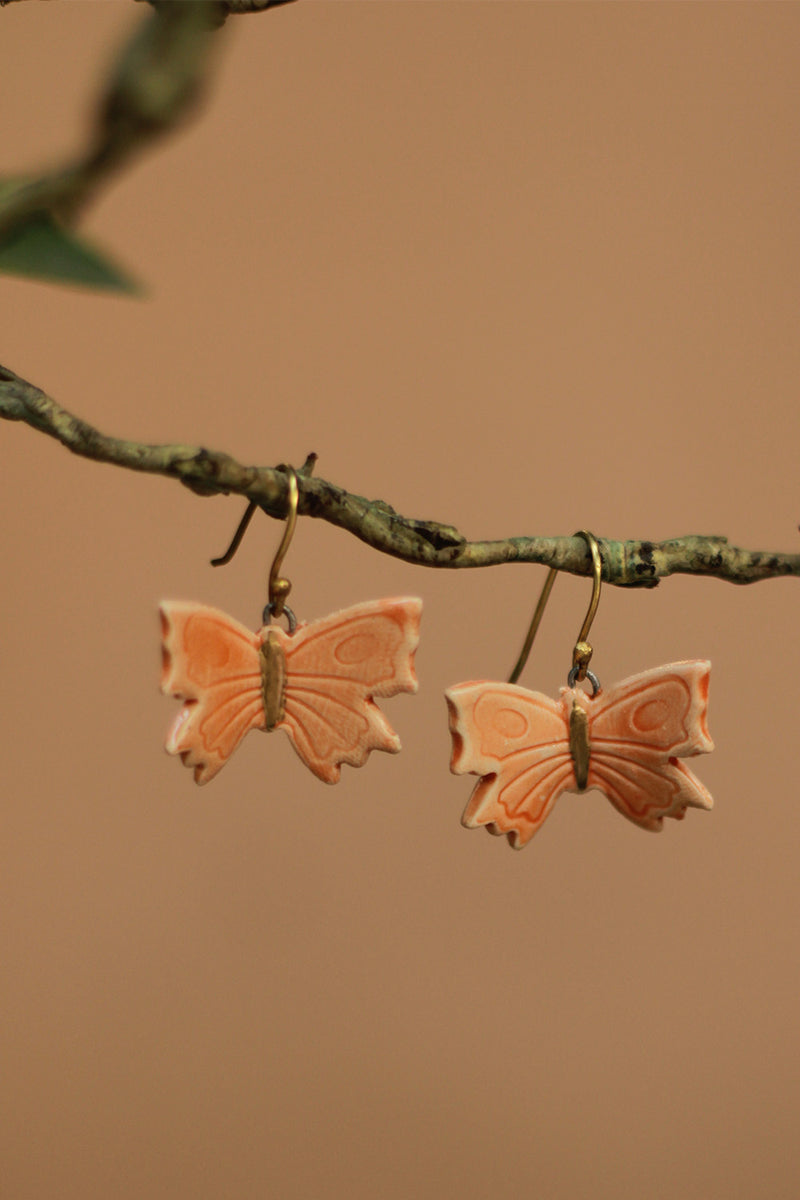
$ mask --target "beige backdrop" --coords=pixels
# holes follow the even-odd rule
[[[717,806],[651,837],[621,819],[599,793],[566,798],[523,853],[458,823],[471,781],[451,776],[443,687],[460,679],[507,674],[544,574],[533,567],[435,573],[390,561],[325,523],[302,520],[287,563],[300,616],[311,619],[365,598],[404,593],[425,597],[419,695],[384,703],[404,745],[326,789],[303,768],[283,735],[250,737],[216,781],[202,791],[161,746],[177,702],[160,697],[156,603],[162,596],[206,600],[255,625],[279,526],[260,517],[228,569],[210,570],[242,512],[241,500],[202,500],[172,482],[93,465],[22,425],[2,425],[2,964],[0,1191],[9,1200],[515,1199],[714,1200],[797,1197],[798,1018],[797,579],[739,587],[675,577],[650,594],[606,589],[594,631],[595,666],[604,682],[676,658],[711,657],[714,754],[695,763]],[[2,279],[2,360],[106,431],[153,442],[188,439],[268,465],[319,452],[319,474],[412,515],[454,522],[470,537],[569,533],[584,525],[609,538],[720,534],[751,548],[797,550],[799,5],[301,3],[228,23],[214,87],[201,118],[117,180],[83,225],[150,285],[143,303]],[[79,146],[107,57],[142,14],[136,4],[14,4],[0,13],[2,170],[33,169]],[[561,578],[523,683],[551,692],[562,684],[589,587]]]

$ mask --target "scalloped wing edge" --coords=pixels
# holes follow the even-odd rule
[[[162,601],[158,607],[162,633],[162,671],[160,685],[162,693],[184,701],[171,726],[165,742],[165,751],[172,756],[179,756],[183,765],[193,771],[194,782],[201,787],[212,780],[225,764],[246,734],[253,729],[264,729],[263,702],[260,687],[245,690],[253,696],[242,705],[238,717],[247,712],[230,751],[225,755],[216,754],[206,746],[201,727],[206,715],[205,690],[189,679],[180,661],[186,653],[177,643],[180,627],[193,616],[202,612],[215,618],[234,633],[240,636],[258,652],[260,637],[224,611],[202,604],[186,601]],[[233,695],[245,694],[242,688],[234,688]]]
[[[283,720],[275,727],[283,729],[301,760],[317,778],[329,785],[340,781],[342,765],[357,767],[363,767],[373,749],[395,754],[401,750],[401,740],[374,698],[386,699],[402,693],[416,694],[419,686],[415,670],[414,655],[419,644],[422,601],[419,597],[389,597],[360,603],[298,628],[297,634],[291,636],[281,633],[281,644],[286,655],[287,673]],[[390,679],[374,685],[365,685],[359,681],[342,679],[342,688],[365,688],[364,695],[360,699],[367,725],[363,741],[359,745],[331,750],[329,756],[313,758],[300,744],[304,740],[313,745],[313,741],[296,713],[298,684],[293,684],[292,659],[292,639],[306,628],[316,636],[320,636],[319,626],[329,623],[333,626],[340,624],[343,616],[352,620],[386,615],[397,621],[403,637],[394,652],[395,669]]]

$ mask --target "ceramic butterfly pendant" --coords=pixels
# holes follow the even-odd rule
[[[484,681],[459,683],[446,692],[453,746],[451,772],[481,775],[461,819],[466,827],[486,826],[490,833],[505,834],[513,848],[522,848],[536,834],[561,794],[598,788],[622,814],[644,829],[659,831],[664,817],[683,818],[688,807],[712,808],[711,795],[680,759],[714,750],[707,726],[710,662],[690,661],[662,666],[629,678],[611,688],[589,695],[576,688],[563,688],[557,700],[510,683]]]
[[[341,763],[362,766],[373,749],[397,753],[401,742],[373,700],[418,690],[413,658],[418,643],[421,601],[413,597],[369,601],[311,623],[300,623],[292,634],[270,624],[254,633],[222,611],[194,603],[167,601],[160,605],[163,641],[161,691],[185,700],[166,742],[166,749],[194,770],[195,783],[204,784],[214,778],[249,730],[284,729],[301,759],[318,778],[330,784],[339,781]]]

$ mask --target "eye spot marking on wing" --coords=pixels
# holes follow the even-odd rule
[[[632,724],[639,732],[648,733],[663,727],[669,715],[669,706],[663,699],[656,699],[642,703],[635,711],[632,716]]]
[[[230,651],[226,640],[220,636],[216,623],[203,619],[196,619],[192,616],[186,622],[184,634],[184,649],[192,678],[201,686],[207,686],[227,664],[230,658]]]
[[[524,715],[510,708],[500,708],[494,714],[493,723],[498,734],[510,740],[515,740],[523,736],[528,731],[528,722]]]
[[[691,708],[691,691],[684,680],[676,676],[662,681],[655,696],[652,688],[644,691],[628,711],[628,719],[630,734],[647,737],[652,745],[665,749],[670,749],[686,739],[688,732],[686,720]]]
[[[473,717],[476,728],[481,734],[481,749],[484,754],[496,755],[502,749],[498,744],[498,737],[505,743],[517,743],[529,734],[530,724],[525,714],[509,706],[507,702],[503,704],[499,697],[488,692],[480,696],[474,704]]]
[[[335,659],[343,665],[350,666],[356,665],[368,660],[378,652],[378,645],[377,640],[373,634],[357,633],[343,640],[335,647],[334,654]]]

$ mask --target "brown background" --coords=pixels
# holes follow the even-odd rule
[[[405,745],[326,789],[301,766],[285,737],[250,737],[216,781],[203,791],[160,748],[177,703],[159,696],[156,603],[163,596],[206,600],[255,625],[279,526],[260,518],[228,569],[210,570],[243,509],[240,500],[201,500],[174,483],[86,463],[24,426],[2,426],[2,974],[0,1170],[7,1200],[182,1198],[641,1198],[796,1197],[798,1188],[798,581],[788,579],[741,589],[710,580],[672,578],[651,594],[606,589],[594,631],[595,668],[606,683],[675,658],[711,657],[713,755],[695,762],[717,805],[651,837],[622,820],[599,794],[565,798],[525,852],[458,825],[471,782],[451,776],[443,688],[460,679],[508,673],[543,575],[531,567],[437,574],[390,561],[326,524],[303,520],[287,563],[296,609],[309,620],[368,597],[408,593],[425,597],[419,695],[384,703]],[[748,548],[798,549],[798,5],[300,4],[229,22],[208,107],[182,136],[162,144],[105,192],[83,226],[149,283],[144,303],[4,279],[1,360],[107,431],[147,441],[189,440],[269,465],[319,452],[319,474],[412,515],[455,522],[471,538],[592,529],[611,538],[723,533]],[[142,13],[130,3],[23,4],[1,11],[3,170],[43,166],[80,145],[105,62]],[[523,683],[554,693],[563,680],[589,584],[561,578]]]

